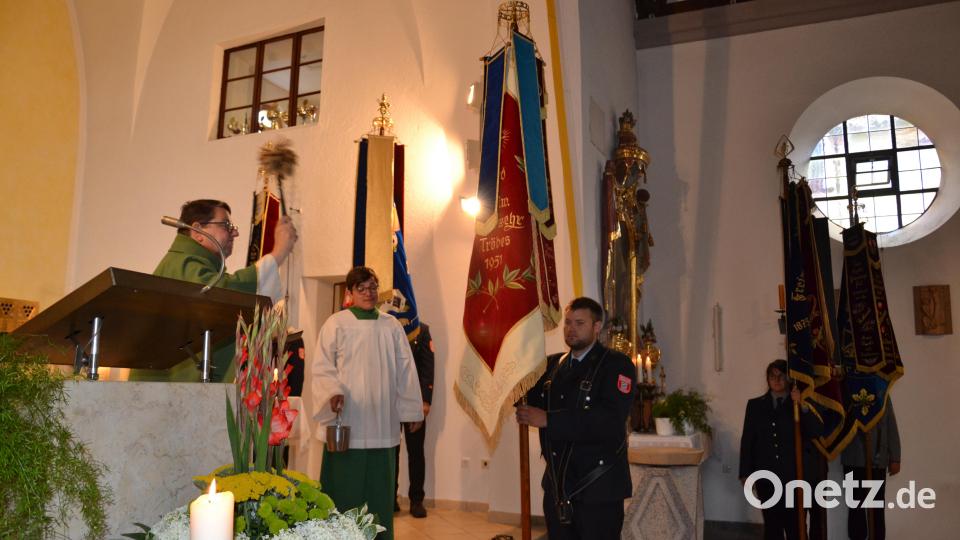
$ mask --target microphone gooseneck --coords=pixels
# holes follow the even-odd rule
[[[168,216],[163,216],[160,221],[164,225],[180,229],[188,229],[198,233],[210,239],[218,249],[220,258],[220,268],[215,280],[205,285],[200,292],[203,294],[210,290],[215,284],[219,282],[223,275],[225,270],[225,257],[222,245],[214,236],[199,228],[193,226],[175,218]]]

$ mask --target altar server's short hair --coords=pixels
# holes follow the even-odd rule
[[[348,290],[352,290],[356,286],[369,280],[372,278],[379,283],[379,279],[373,269],[363,266],[358,266],[353,268],[347,273],[345,281],[346,287]]]

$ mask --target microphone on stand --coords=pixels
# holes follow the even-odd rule
[[[220,257],[220,268],[215,280],[205,285],[201,290],[201,294],[205,293],[211,289],[215,284],[219,282],[223,275],[225,270],[225,255],[221,244],[214,236],[201,229],[169,216],[163,216],[160,220],[162,224],[179,229],[188,229],[196,232],[208,238],[215,244],[218,249]]]

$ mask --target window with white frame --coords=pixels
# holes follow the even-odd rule
[[[225,50],[218,122],[217,139],[298,125],[317,123],[323,55],[324,26],[304,30]]]
[[[869,114],[850,118],[834,126],[817,142],[809,158],[807,175],[815,201],[821,213],[842,228],[848,228],[854,208],[867,229],[880,234],[893,232],[917,220],[930,206],[941,188],[941,169],[940,158],[934,143],[921,128],[905,119],[890,114]]]

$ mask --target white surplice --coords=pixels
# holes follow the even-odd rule
[[[348,308],[330,316],[321,328],[314,353],[310,390],[312,394],[314,406],[320,408],[315,412],[316,428],[325,433],[325,426],[335,423],[335,415],[330,408],[330,398],[338,394],[345,396],[341,422],[351,428],[349,446],[353,449],[388,448],[399,444],[401,422],[423,421],[423,404],[415,365],[407,337],[399,321],[391,315],[380,312],[376,320],[360,320]]]

